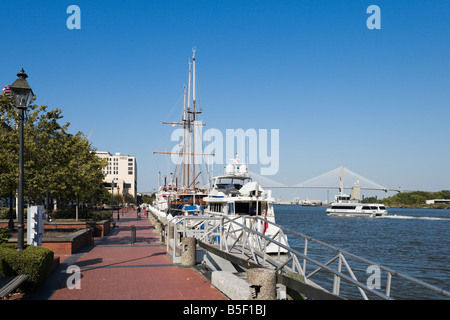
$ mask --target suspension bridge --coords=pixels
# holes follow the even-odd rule
[[[343,193],[345,189],[350,189],[355,196],[355,197],[359,198],[360,190],[365,190],[384,191],[387,198],[387,192],[411,192],[417,190],[410,190],[399,188],[391,188],[383,186],[346,168],[342,166],[315,177],[304,181],[292,186],[287,186],[274,180],[267,178],[250,171],[250,175],[254,177],[260,183],[263,188],[272,189],[338,189],[339,193]],[[351,185],[344,185],[344,180],[347,183],[351,182]]]
[[[395,192],[399,193],[404,192],[412,192],[417,190],[402,189],[401,187],[395,188],[390,188],[379,184],[361,175],[354,172],[347,168],[341,166],[310,179],[301,182],[292,186],[286,185],[251,171],[249,173],[263,188],[268,189],[337,189],[341,194],[346,190],[352,190],[352,195],[356,198],[360,198],[360,190],[364,190],[381,191],[385,193],[386,198],[389,192]],[[153,190],[146,192],[139,192],[142,194],[152,194],[158,190]],[[343,184],[345,180],[346,185]]]

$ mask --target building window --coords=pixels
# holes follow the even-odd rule
[[[132,171],[128,171],[128,174],[131,175],[134,173]]]

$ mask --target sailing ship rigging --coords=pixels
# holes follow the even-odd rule
[[[183,128],[183,138],[181,142],[181,149],[177,152],[153,152],[157,154],[176,155],[177,163],[174,176],[174,182],[172,179],[170,188],[171,192],[167,193],[167,185],[163,187],[159,187],[161,192],[165,192],[167,200],[167,214],[172,216],[194,214],[203,214],[203,208],[204,204],[203,199],[207,194],[207,190],[200,185],[200,178],[202,174],[208,175],[204,172],[198,168],[203,161],[198,161],[199,157],[210,156],[214,154],[205,154],[197,150],[201,149],[201,135],[198,129],[206,124],[198,120],[198,115],[202,114],[202,110],[197,106],[196,95],[196,67],[195,50],[194,48],[192,58],[189,63],[188,82],[188,88],[184,87],[183,110],[181,122],[163,122],[163,124],[178,125]],[[203,171],[207,171],[206,166]]]

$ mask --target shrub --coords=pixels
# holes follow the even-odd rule
[[[10,217],[10,215],[9,208],[0,208],[0,219],[9,219]],[[13,209],[13,214],[15,217],[15,209]]]
[[[2,244],[0,247],[0,274],[7,276],[15,276],[23,274],[27,274],[29,277],[22,287],[24,291],[29,292],[41,285],[50,273],[53,262],[54,254],[52,251],[45,247],[33,246],[26,246],[24,250],[20,251],[16,250],[17,246],[13,244]]]
[[[113,218],[112,217],[111,211],[107,210],[109,211],[102,210],[104,211],[97,211],[91,210],[88,215],[88,218],[93,220],[98,221],[109,219]]]
[[[90,209],[80,209],[78,215],[79,219],[84,219],[98,221],[107,219],[111,219],[111,211],[101,210],[103,211],[97,211]],[[67,209],[65,210],[59,210],[51,214],[53,220],[54,219],[75,219],[76,215],[76,213],[75,209]]]
[[[10,230],[6,227],[0,227],[0,246],[3,243],[7,242],[10,237]]]

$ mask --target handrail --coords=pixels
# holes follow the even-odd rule
[[[333,275],[333,293],[339,296],[341,287],[341,280],[356,287],[359,291],[363,299],[368,299],[366,292],[383,299],[393,299],[390,297],[393,275],[432,291],[445,297],[450,297],[450,292],[420,280],[400,273],[392,269],[379,264],[305,235],[289,229],[258,216],[240,216],[234,217],[201,215],[203,216],[177,216],[172,221],[175,235],[180,233],[184,236],[193,236],[206,243],[212,245],[217,244],[223,250],[250,260],[264,267],[273,269],[280,273],[295,272],[302,274],[306,283],[310,282],[312,277],[323,270]],[[387,273],[386,288],[384,293],[379,289],[371,287],[357,279],[346,258],[351,258],[370,266],[375,266]],[[310,257],[308,253],[310,242],[336,252],[328,262],[322,263]],[[291,237],[303,237],[305,245],[303,254],[280,240],[287,239],[288,232]],[[260,232],[256,228],[262,223],[269,223],[279,230],[271,237]],[[266,253],[266,249],[269,245],[278,247],[278,257],[271,256]],[[181,242],[174,235],[173,255],[176,256],[176,248]],[[311,264],[317,268],[306,275],[306,263]],[[330,265],[337,260],[338,264],[337,270],[333,269]],[[286,253],[282,260],[280,254],[281,249]],[[343,273],[342,266],[346,269],[349,275]],[[303,259],[303,267],[299,264]]]
[[[276,225],[280,228],[293,234],[309,240],[314,242],[320,245],[328,248],[350,257],[354,259],[369,265],[377,265],[382,270],[386,272],[392,276],[397,276],[403,279],[417,284],[423,287],[431,290],[437,293],[445,296],[450,297],[450,292],[436,286],[427,283],[423,281],[413,277],[403,274],[392,269],[388,267],[383,266],[370,260],[360,257],[351,253],[328,244],[319,240],[314,239],[305,235],[286,228],[280,225]],[[268,221],[269,223],[273,222]]]

